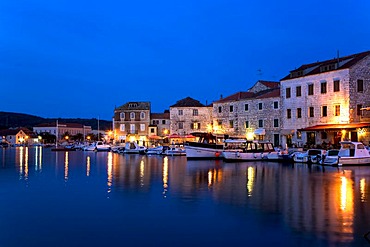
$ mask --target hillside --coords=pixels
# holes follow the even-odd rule
[[[44,118],[27,114],[20,113],[4,112],[0,112],[0,129],[4,129],[21,127],[25,127],[31,129],[36,125],[43,123],[47,123],[56,122],[57,119],[59,122],[74,123],[79,123],[87,126],[91,126],[94,130],[98,129],[98,120],[95,118],[91,119],[71,118]],[[107,130],[112,129],[112,122],[105,120],[99,120],[99,130]]]

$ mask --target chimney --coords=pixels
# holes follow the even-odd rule
[[[221,93],[220,98],[221,101],[223,99],[223,95]]]

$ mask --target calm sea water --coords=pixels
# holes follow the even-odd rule
[[[20,147],[0,149],[0,247],[22,246],[209,246],[370,246],[364,235],[370,231],[370,167],[339,168],[300,164],[283,164],[266,162],[228,163],[221,161],[187,161],[185,157],[170,157],[115,154],[110,152],[52,152],[48,149],[39,147]]]

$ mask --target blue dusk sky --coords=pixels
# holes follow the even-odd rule
[[[347,0],[276,1],[220,0],[155,1],[143,0],[134,1],[56,0],[0,0],[0,55],[1,111],[24,113],[45,117],[97,118],[111,120],[114,108],[131,101],[150,101],[152,106],[152,112],[160,113],[181,99],[189,96],[205,104],[240,91],[247,91],[258,79],[278,81],[299,65],[337,57],[337,50],[343,56],[370,50],[370,0],[351,1]]]

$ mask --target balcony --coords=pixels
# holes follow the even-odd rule
[[[363,112],[362,110],[362,115],[360,117],[360,123],[370,122],[370,111],[368,111],[364,110]]]

